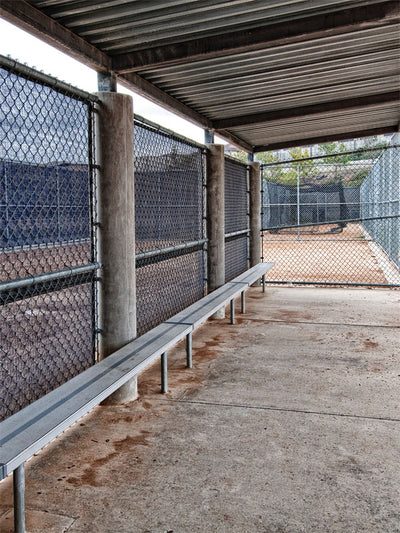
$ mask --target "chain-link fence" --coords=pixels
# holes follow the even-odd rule
[[[225,160],[225,282],[229,281],[243,272],[248,269],[249,244],[248,246],[249,226],[249,185],[248,166],[238,161],[226,157]]]
[[[266,165],[262,165],[263,185],[263,209],[262,218],[264,259],[275,262],[273,283],[353,284],[357,285],[400,286],[399,261],[399,166],[400,152],[396,144],[376,150],[368,150],[323,156]]]
[[[147,122],[142,119],[135,118],[135,194],[136,244],[137,310],[138,334],[142,334],[202,297],[205,289],[205,258],[204,193],[203,148]]]
[[[400,185],[400,148],[393,148],[383,152],[376,162],[372,170],[362,184],[360,190],[361,217],[366,235],[376,243],[376,249],[378,254],[379,247],[396,266],[400,270]],[[392,141],[392,145],[400,145],[400,134],[396,134]]]
[[[93,281],[96,269],[95,242],[92,222],[95,212],[92,169],[92,138],[93,102],[88,95],[4,57],[0,57],[0,315],[0,419],[7,417],[92,365],[95,357],[95,290]]]

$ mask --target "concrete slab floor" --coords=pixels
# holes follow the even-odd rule
[[[400,291],[388,290],[268,287],[265,295],[256,287],[248,292],[246,315],[238,315],[237,325],[231,326],[228,320],[209,322],[194,333],[194,369],[185,369],[184,343],[169,353],[169,394],[159,395],[160,375],[158,363],[139,378],[141,400],[121,406],[99,406],[30,461],[27,466],[27,519],[30,532],[106,532],[153,533],[231,532],[238,533],[347,532],[400,532],[400,359],[399,346]],[[12,479],[0,483],[0,531],[12,531]]]

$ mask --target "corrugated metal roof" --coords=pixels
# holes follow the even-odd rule
[[[236,138],[246,149],[272,144],[297,142],[320,136],[348,134],[374,129],[395,130],[400,120],[400,113],[394,93],[399,88],[400,64],[399,43],[400,19],[398,3],[385,0],[230,0],[147,0],[27,0],[36,9],[29,13],[21,8],[22,0],[4,0],[2,5],[11,4],[6,13],[29,28],[29,24],[57,43],[64,41],[74,54],[93,59],[103,69],[106,64],[121,74],[121,80],[181,114],[216,131],[231,140]],[[270,120],[266,113],[301,108],[316,105],[316,110],[303,117],[296,116]],[[239,125],[234,120],[239,117],[253,119],[257,114],[265,116],[265,121]],[[332,109],[332,103],[350,100],[353,109]],[[62,31],[64,27],[82,39],[77,42]],[[318,112],[324,104],[331,106],[328,114]],[[377,95],[376,105],[364,99]],[[47,16],[60,25],[46,24]],[[97,49],[102,55],[92,54]]]
[[[220,34],[237,29],[244,31],[268,23],[272,24],[284,20],[335,11],[354,6],[368,5],[377,2],[354,0],[237,0],[209,0],[187,1],[183,0],[167,1],[163,0],[133,1],[119,0],[81,1],[29,0],[29,3],[42,11],[47,15],[103,50],[114,54],[151,47],[162,44],[178,43],[184,40]]]

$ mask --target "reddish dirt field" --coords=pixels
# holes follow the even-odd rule
[[[296,228],[281,230],[278,234],[264,232],[263,248],[264,260],[274,262],[275,266],[269,277],[269,281],[307,282],[312,283],[324,282],[329,283],[387,284],[394,282],[386,277],[382,269],[382,264],[371,249],[370,242],[359,224],[349,224],[339,234],[334,231],[338,226],[326,226],[301,228],[299,241]]]

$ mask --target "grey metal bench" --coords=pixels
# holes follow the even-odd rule
[[[192,367],[192,331],[223,306],[230,301],[231,305],[231,324],[235,321],[234,298],[242,294],[242,311],[244,312],[245,299],[244,294],[249,285],[262,278],[265,291],[265,274],[273,267],[273,263],[260,263],[161,324],[46,395],[0,423],[0,481],[13,471],[14,499],[14,523],[16,533],[25,532],[25,496],[24,463],[35,454],[130,379],[136,376],[157,358],[161,356],[161,392],[167,392],[167,350],[186,337],[187,343],[187,366]]]

